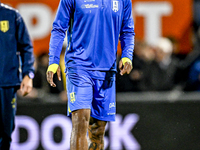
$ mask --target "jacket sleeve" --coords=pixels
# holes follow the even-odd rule
[[[22,66],[22,72],[23,78],[26,74],[27,75],[30,73],[34,73],[34,68],[33,66],[34,62],[33,47],[32,42],[29,35],[28,31],[21,15],[17,12],[17,17],[16,21],[17,27],[16,26],[17,30],[16,34],[17,40],[17,49],[20,53]]]
[[[73,13],[74,7],[73,7],[74,5],[72,0],[61,0],[59,5],[55,19],[53,23],[51,34],[49,52],[49,65],[53,64],[54,63],[59,64],[60,59],[60,55],[62,48],[64,39],[66,35],[66,31],[67,31],[69,27],[69,23],[72,15]]]
[[[133,56],[134,46],[134,39],[135,35],[134,30],[134,24],[132,16],[132,5],[131,0],[124,0],[124,11],[122,24],[120,34],[120,39],[119,37],[121,44],[122,52],[122,56],[120,57],[126,57],[132,60]]]

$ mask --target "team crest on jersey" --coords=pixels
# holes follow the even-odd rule
[[[71,93],[70,94],[70,102],[73,103],[75,102],[75,93],[73,92]]]
[[[118,5],[120,4],[118,0],[112,0],[112,9],[115,13],[116,12],[118,11],[120,6]]]
[[[5,21],[7,20],[3,21],[0,21],[0,30],[3,32],[7,32],[9,29],[9,21]]]

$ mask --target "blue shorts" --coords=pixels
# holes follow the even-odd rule
[[[68,116],[70,116],[72,111],[78,110],[81,109],[91,109],[91,117],[95,118],[99,120],[108,121],[115,121],[116,107],[116,99],[115,80],[115,76],[111,73],[109,72],[105,74],[106,78],[104,80],[96,79],[95,79],[88,74],[72,73],[68,73],[67,76],[67,85],[68,105]]]

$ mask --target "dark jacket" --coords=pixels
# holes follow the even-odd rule
[[[33,63],[34,63],[33,48],[31,40],[24,22],[21,16],[18,12],[18,11],[8,6],[1,3],[0,4],[0,87],[9,86],[18,86],[24,76],[34,72]]]

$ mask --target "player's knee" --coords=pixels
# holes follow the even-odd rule
[[[78,133],[84,133],[84,132],[86,133],[89,123],[89,117],[87,111],[85,114],[85,111],[76,111],[78,112],[74,112],[72,115],[72,122],[74,131]]]
[[[83,116],[85,117],[79,118],[76,120],[76,125],[80,127],[87,127],[89,123],[88,119],[86,118],[88,117]]]

